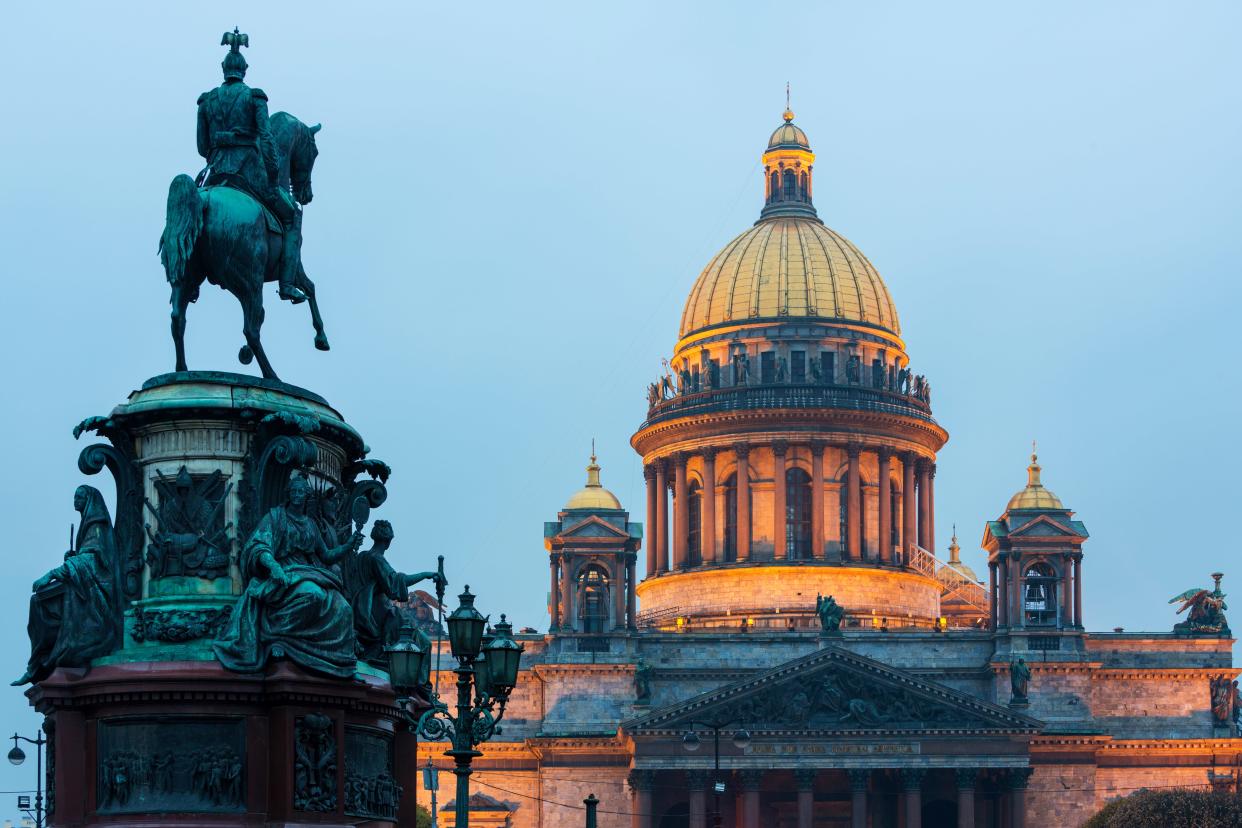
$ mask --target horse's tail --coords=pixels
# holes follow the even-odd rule
[[[194,180],[186,174],[179,174],[171,182],[167,203],[166,224],[159,244],[159,254],[170,284],[176,285],[182,280],[196,242],[202,228],[203,209]]]

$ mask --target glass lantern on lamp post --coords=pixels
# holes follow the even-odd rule
[[[397,702],[411,729],[424,738],[433,741],[449,739],[452,748],[445,753],[454,759],[456,782],[455,824],[461,828],[468,828],[469,780],[473,758],[482,755],[475,747],[501,732],[500,725],[509,697],[517,682],[523,646],[512,639],[512,628],[503,615],[490,636],[485,639],[487,620],[474,606],[475,597],[467,586],[459,598],[459,606],[446,620],[451,654],[458,664],[454,671],[457,676],[456,715],[435,691],[429,688],[431,707],[416,719],[407,711],[411,696],[420,686],[424,668],[431,655],[414,640],[412,625],[404,625],[397,641],[386,649],[389,659],[391,681],[399,696]]]
[[[721,817],[720,798],[727,788],[720,774],[720,732],[731,722],[713,723],[690,721],[691,727],[698,725],[711,729],[713,736],[714,758],[712,783],[713,801],[713,809],[712,824],[714,828],[721,828]],[[682,744],[684,749],[690,752],[696,752],[701,746],[701,740],[697,732],[691,728],[683,737]],[[739,729],[734,732],[732,739],[734,745],[740,750],[745,749],[751,743],[751,736],[748,730]]]

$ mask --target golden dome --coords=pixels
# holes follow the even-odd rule
[[[900,326],[894,304],[877,270],[853,244],[812,217],[774,216],[759,222],[728,243],[704,269],[691,290],[682,317],[679,337],[716,325],[772,319],[809,318],[860,323],[876,326],[900,336]]]
[[[772,133],[768,145],[768,150],[781,149],[801,149],[809,151],[809,141],[804,131],[792,123],[793,115],[792,111],[786,110],[784,114],[785,123],[780,126]]]
[[[603,509],[616,510],[622,509],[620,502],[610,491],[601,486],[599,473],[601,468],[596,461],[596,456],[592,453],[590,463],[586,468],[588,474],[586,486],[574,494],[567,502],[564,509],[569,510]]]
[[[1008,502],[1007,511],[1018,510],[1040,510],[1065,511],[1065,507],[1059,497],[1042,485],[1040,478],[1041,468],[1037,461],[1037,455],[1033,452],[1031,456],[1031,464],[1028,468],[1028,484],[1024,489],[1016,493]]]

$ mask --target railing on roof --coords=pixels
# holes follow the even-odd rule
[[[650,406],[646,425],[672,418],[700,413],[780,408],[808,409],[829,408],[896,414],[934,423],[929,404],[919,397],[909,394],[854,385],[821,385],[809,384],[771,384],[722,388],[682,394],[666,399],[657,400]]]

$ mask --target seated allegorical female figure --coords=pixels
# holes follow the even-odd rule
[[[51,570],[34,582],[30,606],[28,629],[31,645],[31,654],[25,674],[11,684],[16,686],[46,678],[58,667],[85,667],[95,658],[110,654],[120,642],[120,615],[116,602],[116,552],[113,528],[107,507],[100,492],[93,487],[84,485],[75,490],[74,508],[82,514],[74,545],[67,553],[63,564]]]
[[[304,668],[336,677],[352,677],[356,665],[353,615],[338,575],[330,569],[341,557],[355,553],[363,540],[359,532],[337,548],[328,548],[315,521],[305,511],[311,484],[302,473],[294,473],[289,482],[286,504],[272,508],[261,520],[241,552],[240,567],[247,584],[226,627],[213,645],[218,659],[228,669],[240,672],[261,671],[271,659],[288,658]]]

